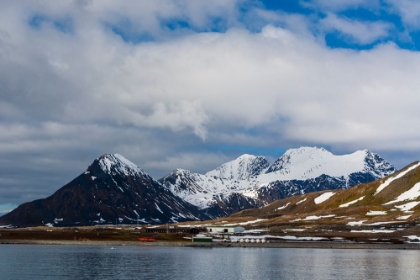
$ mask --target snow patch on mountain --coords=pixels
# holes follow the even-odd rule
[[[173,193],[184,200],[200,208],[201,209],[209,207],[212,203],[216,202],[216,196],[227,196],[235,192],[241,192],[249,188],[250,181],[246,180],[229,180],[217,177],[204,175],[181,169],[177,169],[165,177],[159,180],[162,183]]]
[[[263,175],[259,176],[260,182],[271,182],[277,180],[304,180],[316,178],[322,175],[327,175],[333,177],[347,177],[353,173],[375,170],[375,177],[379,178],[383,177],[386,172],[382,172],[378,169],[382,166],[390,167],[394,170],[392,166],[388,163],[384,163],[383,159],[370,152],[367,150],[357,151],[351,154],[345,155],[335,155],[323,148],[309,147],[304,147],[296,149],[288,149],[276,162],[271,165]],[[365,161],[369,157],[369,162]]]
[[[234,160],[229,162],[222,165],[214,170],[208,172],[204,175],[211,177],[215,177],[232,180],[247,180],[253,177],[255,177],[266,171],[270,164],[266,158],[262,156],[256,156],[245,154]]]
[[[320,204],[324,202],[330,198],[334,195],[336,194],[333,192],[327,192],[325,193],[324,193],[318,197],[314,199],[315,204]]]
[[[420,166],[420,162],[414,165],[402,172],[401,172],[397,175],[393,177],[388,178],[387,180],[378,187],[374,195],[376,195],[389,185],[394,181],[398,179],[403,177],[404,176],[409,172],[413,170],[419,166]]]
[[[139,167],[121,155],[117,154],[106,154],[97,159],[100,167],[105,173],[114,175],[117,174],[129,176],[141,174],[145,174]]]

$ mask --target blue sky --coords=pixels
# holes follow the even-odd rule
[[[31,0],[18,1],[6,0],[0,2],[0,212],[24,202],[46,197],[84,171],[94,159],[105,153],[120,153],[156,178],[162,177],[177,167],[199,172],[206,172],[245,153],[263,155],[274,161],[287,149],[303,146],[324,147],[337,155],[366,149],[377,152],[399,168],[419,159],[420,140],[418,105],[420,101],[420,4],[413,0],[290,0],[286,1],[218,0],[211,1],[179,0],[134,1],[72,0],[57,1]]]

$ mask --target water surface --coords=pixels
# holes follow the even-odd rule
[[[418,279],[420,275],[420,251],[390,250],[338,249],[302,249],[268,248],[204,248],[124,246],[112,247],[108,246],[44,245],[0,245],[0,279],[161,279],[319,279]]]

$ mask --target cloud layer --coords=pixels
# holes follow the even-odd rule
[[[415,40],[414,34],[420,26],[418,5],[413,1],[387,1],[386,5],[378,1],[348,0],[336,5],[334,1],[299,1],[304,12],[293,13],[280,9],[267,10],[268,3],[241,0],[195,1],[190,0],[128,1],[123,2],[78,0],[52,3],[44,1],[1,1],[0,9],[0,204],[16,204],[46,196],[79,174],[97,157],[104,153],[121,153],[157,178],[177,167],[204,172],[243,153],[262,153],[272,158],[280,156],[279,151],[302,145],[325,146],[338,154],[366,148],[384,155],[399,167],[416,159],[415,153],[420,147],[420,118],[417,112],[420,65],[420,53],[407,42]],[[347,10],[363,10],[380,16],[375,18],[352,16]],[[398,21],[389,21],[389,15],[396,17]]]

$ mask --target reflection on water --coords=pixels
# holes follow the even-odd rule
[[[417,279],[420,274],[420,251],[388,250],[289,249],[279,248],[215,248],[211,249],[199,248],[165,247],[117,247],[113,250],[106,246],[51,246],[29,245],[0,245],[0,279],[156,279],[161,278],[178,279],[324,279]]]

